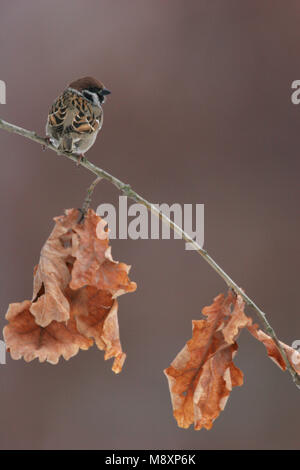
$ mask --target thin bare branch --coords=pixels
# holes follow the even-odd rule
[[[174,232],[178,233],[184,240],[192,245],[195,249],[226,283],[228,287],[243,298],[246,304],[252,308],[262,323],[265,330],[272,338],[277,346],[283,358],[287,369],[291,374],[296,385],[300,386],[300,377],[297,373],[287,357],[286,353],[282,347],[274,330],[267,319],[265,314],[255,303],[228,275],[200,245],[189,236],[186,232],[152,204],[133,190],[130,185],[123,182],[114,176],[90,162],[84,157],[79,164],[99,177],[108,181],[115,186],[125,195],[136,202],[144,205],[148,210],[170,226]],[[53,151],[59,155],[63,155],[77,163],[77,156],[62,152],[56,148],[44,138],[40,137],[36,133],[17,126],[0,119],[0,128],[9,132],[16,133],[37,143]],[[98,181],[98,177],[94,182]]]
[[[92,197],[93,192],[96,186],[103,178],[99,176],[98,176],[87,189],[87,195],[84,201],[81,211],[81,216],[79,222],[79,223],[83,222],[84,219],[87,212],[89,208],[91,203]]]

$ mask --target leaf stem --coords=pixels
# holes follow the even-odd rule
[[[200,245],[189,236],[186,232],[152,204],[133,190],[130,185],[123,182],[114,176],[90,162],[84,157],[79,164],[96,175],[97,177],[88,189],[88,193],[83,206],[83,211],[87,211],[90,205],[92,193],[96,185],[101,179],[105,179],[118,188],[124,195],[138,203],[142,204],[152,213],[166,223],[187,242],[191,244],[195,249],[225,282],[229,288],[233,289],[235,293],[240,295],[248,306],[252,308],[262,323],[266,332],[271,336],[281,354],[287,369],[292,376],[296,385],[300,386],[300,377],[297,373],[287,357],[286,353],[281,345],[275,332],[268,321],[265,314],[255,303],[229,276]],[[77,156],[67,153],[61,151],[56,148],[44,138],[40,137],[36,133],[12,124],[0,119],[0,129],[20,135],[33,141],[53,151],[59,155],[63,155],[77,163]]]
[[[91,203],[92,197],[93,192],[96,186],[103,178],[99,176],[97,176],[97,177],[91,184],[88,188],[87,191],[87,195],[85,199],[81,211],[80,209],[81,215],[79,222],[80,223],[82,223],[89,208]]]

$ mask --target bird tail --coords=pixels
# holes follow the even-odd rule
[[[68,136],[64,136],[61,146],[63,151],[68,152],[72,152],[73,145],[73,141],[72,137]]]

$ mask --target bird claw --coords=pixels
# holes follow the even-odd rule
[[[79,156],[78,154],[78,158],[77,161],[76,166],[79,166],[84,158],[85,158],[84,154],[80,154]]]
[[[44,140],[45,140],[45,144],[43,145],[42,146],[42,150],[45,151],[47,147],[46,145],[49,145],[51,142],[51,138],[48,136],[46,136]]]

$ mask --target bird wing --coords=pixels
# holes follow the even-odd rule
[[[80,96],[76,96],[74,100],[75,105],[75,109],[73,121],[71,125],[74,132],[79,133],[90,134],[98,130],[100,125],[102,116],[102,112],[100,108],[98,108],[96,113],[91,103],[90,103],[84,98]]]
[[[79,134],[90,134],[98,130],[102,123],[102,111],[99,107],[99,112],[94,110],[92,104],[88,102],[85,98],[79,95],[71,90],[67,90],[55,100],[49,112],[48,119],[48,124],[54,134],[58,137],[64,132]]]

